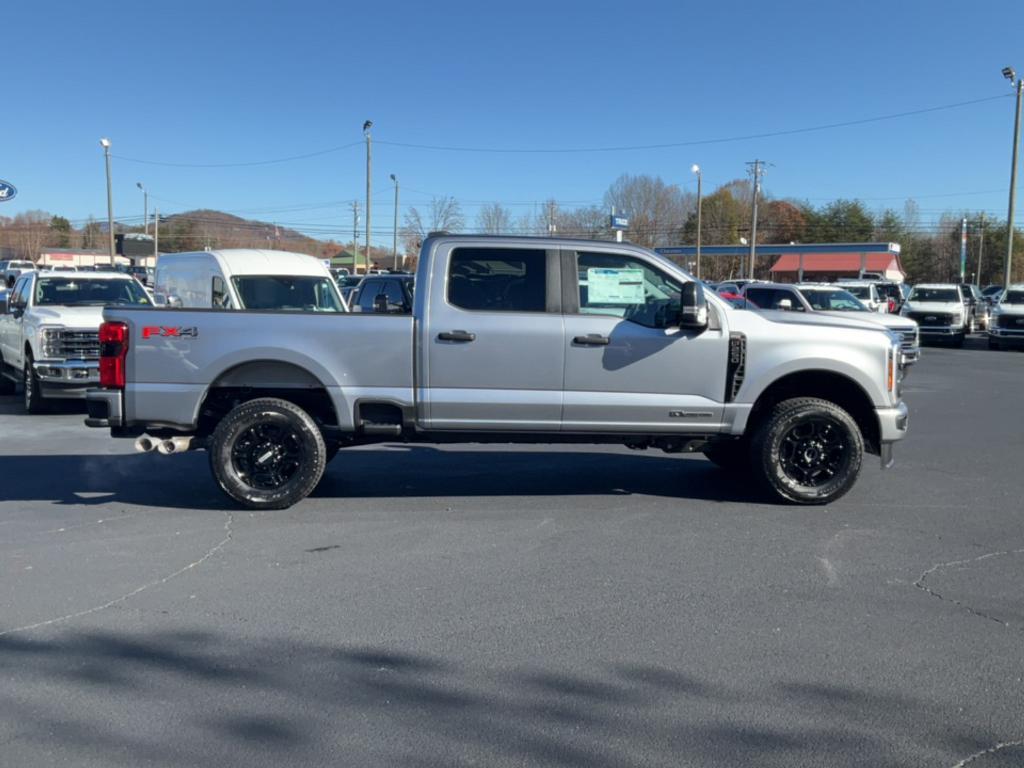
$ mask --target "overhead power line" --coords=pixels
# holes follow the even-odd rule
[[[353,147],[362,145],[361,140],[351,143],[312,152],[280,158],[263,160],[227,163],[188,163],[159,161],[128,157],[119,155],[111,155],[120,160],[142,164],[172,167],[197,168],[222,168],[256,166],[283,163],[315,157],[344,150]]]

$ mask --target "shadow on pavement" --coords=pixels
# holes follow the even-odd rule
[[[5,748],[12,760],[42,753],[55,760],[72,755],[75,762],[136,765],[149,760],[172,766],[208,766],[309,764],[438,766],[483,765],[546,765],[584,767],[659,765],[766,765],[895,766],[939,753],[966,756],[997,743],[990,733],[956,733],[954,712],[898,694],[814,681],[780,681],[760,674],[756,683],[710,682],[687,672],[644,663],[595,663],[569,672],[536,665],[495,670],[384,647],[353,647],[186,632],[127,634],[80,630],[45,639],[0,636],[0,666],[5,680],[0,721],[20,736]]]
[[[340,451],[312,496],[319,498],[480,497],[539,495],[624,495],[637,494],[729,502],[754,502],[764,500],[742,479],[722,471],[702,459],[689,460],[656,452],[624,453],[618,449],[609,452],[498,450],[439,450],[430,446],[402,445],[383,448]],[[186,509],[224,509],[233,503],[217,489],[210,473],[205,451],[165,457],[154,454],[3,456],[4,476],[19,478],[3,487],[5,501],[51,501],[61,504],[85,505],[112,502]]]

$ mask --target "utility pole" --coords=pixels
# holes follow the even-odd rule
[[[1017,78],[1016,85],[1016,103],[1012,155],[1009,197],[1008,211],[1007,254],[1005,265],[1004,282],[1004,287],[1008,288],[1011,283],[1012,271],[1012,261],[1014,246],[1014,215],[1016,176],[1018,161],[1018,149],[1020,142],[1021,103],[1024,90],[1024,78]],[[1008,67],[1002,70],[1002,74],[1013,83],[1016,73],[1012,68]]]
[[[702,172],[699,164],[694,164],[691,168],[691,172],[695,173],[697,177],[697,221],[696,244],[696,262],[695,275],[698,280],[701,279],[701,235],[702,231],[701,224],[702,196]]]
[[[960,270],[959,274],[961,283],[965,283],[966,271],[967,241],[967,218],[963,216],[961,224],[961,238],[960,261]]]
[[[753,182],[752,187],[751,237],[749,245],[749,271],[746,277],[751,280],[754,279],[754,275],[756,252],[757,225],[758,211],[758,197],[760,189],[760,179],[763,172],[763,161],[756,159],[746,165],[751,166]]]
[[[371,230],[372,208],[371,196],[372,194],[372,139],[370,131],[372,124],[372,120],[366,120],[363,126],[363,130],[366,141],[366,258],[366,263],[365,272],[369,275],[371,255]]]
[[[549,200],[547,204],[547,225],[548,235],[555,235],[557,228],[555,221],[555,203],[553,200]]]
[[[359,205],[358,201],[352,201],[351,205],[353,216],[353,249],[354,253],[353,262],[353,273],[356,274],[358,265],[359,255],[358,235],[359,217]]]
[[[155,206],[154,211],[154,250],[153,252],[155,260],[159,255],[159,215],[158,210]]]
[[[137,182],[136,186],[144,192],[144,234],[148,235],[148,192],[141,182]]]
[[[109,139],[105,138],[101,138],[100,143],[104,150],[105,160],[107,197],[108,219],[109,255],[110,261],[112,268],[115,264],[115,242],[111,179],[110,150],[111,143]]]
[[[398,221],[399,199],[399,183],[395,174],[390,174],[390,178],[394,183],[395,191],[394,208],[393,231],[393,255],[394,263],[393,267],[394,271],[398,272],[398,249],[397,245],[398,235]]]
[[[977,280],[979,285],[981,285],[982,277],[982,273],[984,237],[984,228],[985,224],[984,213],[982,213],[980,217],[980,224],[977,269]]]

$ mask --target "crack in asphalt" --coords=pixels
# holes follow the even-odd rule
[[[166,576],[149,582],[138,587],[127,593],[100,605],[65,615],[31,624],[0,631],[0,637],[20,632],[28,631],[68,621],[96,613],[122,603],[146,590],[166,583],[180,575],[199,566],[223,549],[226,544],[232,539],[234,518],[232,512],[226,512],[226,520],[223,528],[225,536],[197,560],[188,564]]]
[[[1005,742],[999,743],[991,747],[973,754],[957,762],[952,768],[963,768],[977,759],[981,758],[1007,748],[1018,747],[1024,747],[1024,740],[1016,740],[1018,741]]]
[[[973,608],[954,598],[946,597],[924,583],[929,575],[945,568],[971,564],[991,558],[1024,553],[1024,548],[1019,549],[991,552],[976,557],[938,563],[925,570],[914,583],[915,587],[942,601],[951,603],[978,617],[997,623],[1003,626],[1009,626],[1009,623],[999,618]]]

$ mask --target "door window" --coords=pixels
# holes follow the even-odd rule
[[[770,288],[758,288],[748,287],[743,295],[753,308],[772,310],[804,311],[804,305],[789,290]],[[791,305],[787,308],[781,303],[785,300]]]
[[[546,312],[547,256],[546,251],[538,249],[459,248],[452,251],[449,263],[447,294],[449,303],[461,309],[490,312]]]
[[[581,252],[576,255],[581,314],[596,314],[614,316],[646,327],[665,328],[677,324],[681,305],[682,282],[653,268],[641,259],[622,254]]]

